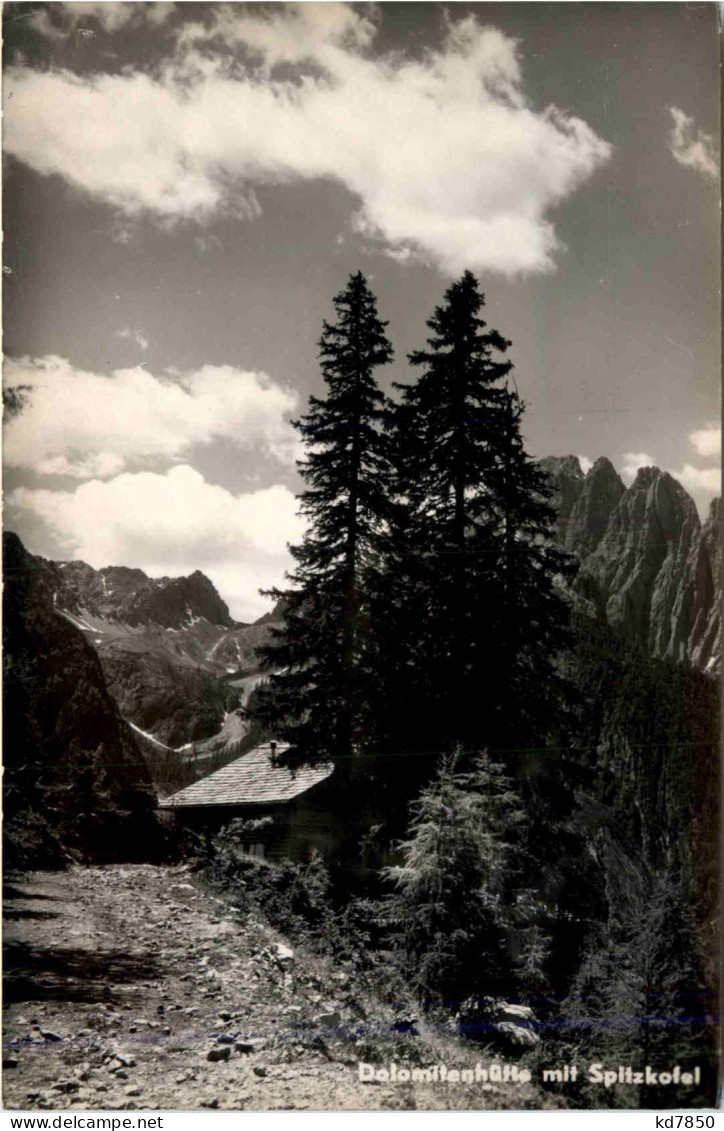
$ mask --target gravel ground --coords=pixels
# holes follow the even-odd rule
[[[118,867],[76,867],[65,873],[35,873],[6,877],[4,908],[5,980],[3,1042],[3,1093],[5,1107],[16,1110],[311,1110],[512,1109],[558,1106],[531,1084],[362,1083],[358,1078],[358,1062],[375,1060],[381,1068],[392,1061],[406,1069],[440,1063],[463,1069],[485,1059],[456,1039],[394,1033],[392,1013],[355,985],[353,972],[297,948],[260,920],[241,915],[209,891],[183,867],[139,865]]]

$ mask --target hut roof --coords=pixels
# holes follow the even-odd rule
[[[199,781],[160,801],[160,808],[187,808],[201,806],[221,806],[277,804],[291,800],[329,777],[334,767],[328,764],[312,768],[306,767],[294,771],[272,763],[270,743],[258,747]],[[288,749],[288,743],[276,743],[277,755]]]

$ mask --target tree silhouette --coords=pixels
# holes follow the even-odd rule
[[[376,301],[362,273],[356,273],[334,300],[337,320],[332,324],[325,322],[320,344],[320,362],[327,389],[326,398],[311,397],[308,414],[295,423],[307,451],[299,466],[306,485],[301,497],[301,511],[308,521],[308,530],[301,544],[290,549],[296,563],[289,590],[273,590],[270,595],[285,602],[284,627],[274,630],[272,642],[262,650],[262,667],[270,673],[268,682],[260,687],[254,715],[292,745],[284,758],[290,765],[334,760],[342,772],[354,777],[354,765],[374,730],[375,674],[369,668],[367,649],[369,633],[369,578],[379,559],[379,544],[387,510],[390,479],[388,444],[382,425],[388,405],[375,380],[375,370],[391,360],[393,351],[376,308]]]
[[[388,557],[388,590],[379,597],[394,630],[386,650],[398,658],[393,667],[401,682],[393,698],[406,704],[408,722],[396,740],[440,749],[454,742],[500,748],[543,743],[553,724],[563,685],[555,666],[556,652],[566,641],[567,606],[556,587],[556,576],[566,572],[568,559],[554,547],[551,535],[554,519],[545,478],[525,452],[520,427],[524,406],[507,384],[513,364],[503,357],[510,344],[479,316],[485,301],[474,276],[467,272],[445,292],[445,300],[427,323],[432,332],[425,349],[410,354],[410,362],[423,370],[417,383],[400,387],[403,400],[395,416],[395,447],[398,472],[398,503]],[[395,591],[403,597],[402,612]]]

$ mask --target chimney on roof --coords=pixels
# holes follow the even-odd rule
[[[275,756],[276,752],[277,742],[275,741],[270,741],[270,750],[272,760]]]

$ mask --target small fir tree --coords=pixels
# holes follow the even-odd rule
[[[395,884],[388,902],[388,916],[406,980],[427,1007],[437,1004],[453,1008],[467,998],[488,995],[501,997],[515,987],[517,970],[527,969],[534,957],[525,952],[525,938],[531,922],[522,915],[522,904],[528,899],[521,886],[521,866],[525,820],[521,804],[501,765],[492,762],[486,753],[474,760],[472,770],[460,770],[460,763],[467,760],[460,749],[442,758],[436,776],[413,805],[408,838],[399,846],[404,863],[384,870],[387,879]]]
[[[597,849],[607,878],[608,918],[591,933],[564,1009],[576,1046],[575,1055],[630,1064],[639,1071],[649,1064],[680,1062],[684,1071],[699,1062],[711,1073],[714,1059],[706,1051],[715,1025],[714,1004],[717,989],[706,986],[700,959],[691,888],[678,874],[667,868],[656,874],[638,862],[634,863],[608,833],[598,838]],[[667,1107],[671,1094],[666,1087],[649,1086],[618,1090],[608,1099],[616,1106]]]

